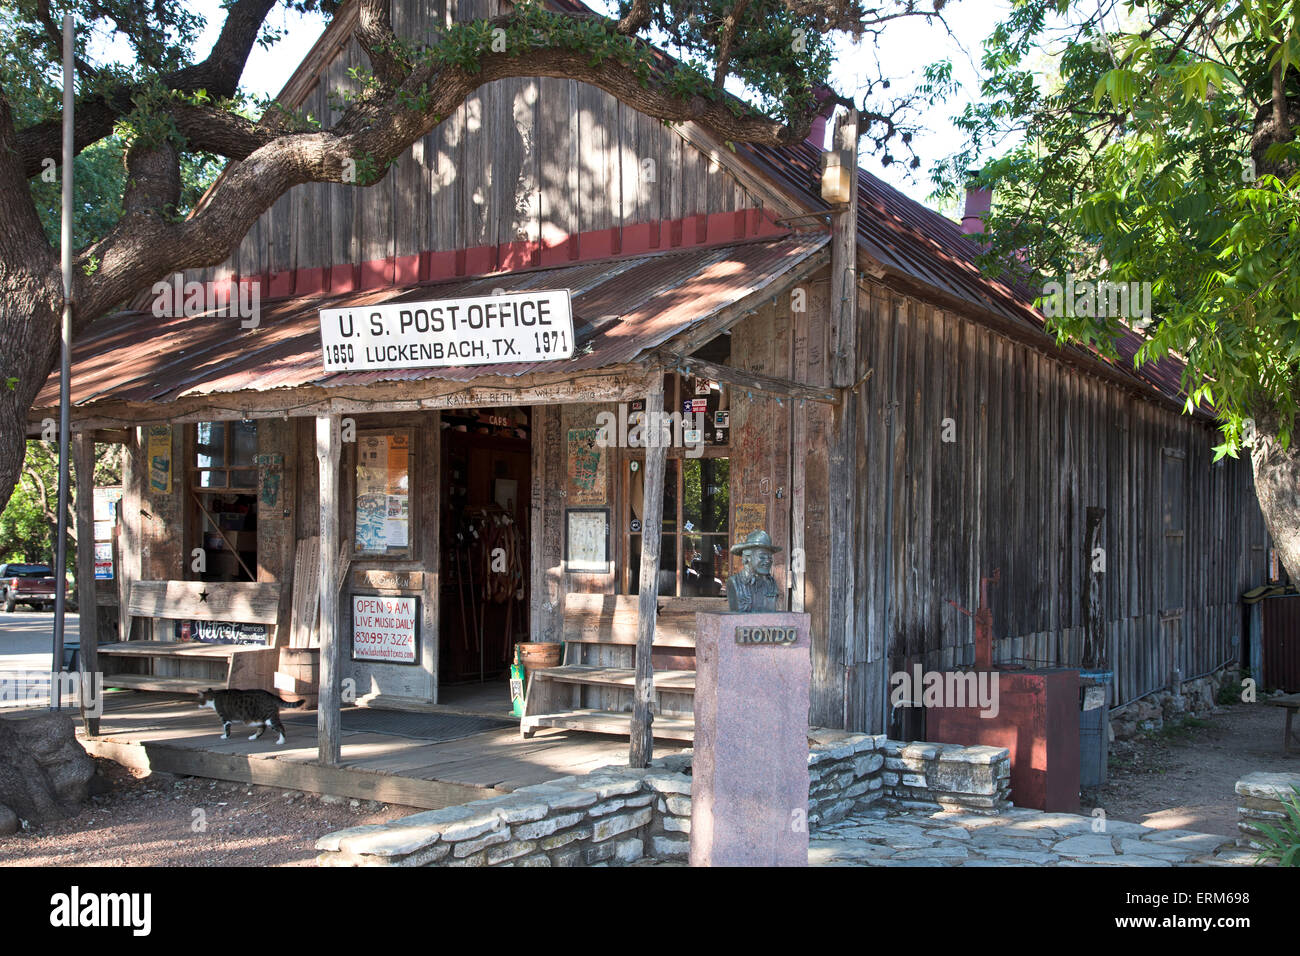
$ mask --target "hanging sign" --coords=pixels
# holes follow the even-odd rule
[[[539,290],[478,297],[384,304],[319,310],[325,372],[459,366],[569,359],[574,353],[574,334],[569,290]]]

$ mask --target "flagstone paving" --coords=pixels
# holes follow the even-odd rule
[[[1235,846],[1230,837],[1175,829],[1155,829],[1128,822],[1096,819],[1086,816],[1015,808],[991,817],[962,812],[901,812],[875,808],[822,827],[810,836],[809,863],[815,866],[1142,866],[1253,865],[1257,854]]]

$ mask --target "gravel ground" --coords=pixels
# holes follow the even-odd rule
[[[1178,828],[1236,837],[1237,800],[1234,789],[1236,781],[1251,772],[1300,772],[1300,753],[1284,754],[1282,747],[1283,709],[1258,703],[1242,703],[1219,708],[1207,718],[1181,721],[1152,735],[1112,743],[1107,786],[1085,793],[1084,810],[1101,805],[1110,817],[1161,829]]]
[[[41,826],[34,825],[10,837],[0,838],[0,866],[71,865],[112,866],[314,866],[316,838],[332,831],[362,824],[379,823],[416,813],[418,809],[266,787],[132,770],[98,757],[90,803],[74,818]]]

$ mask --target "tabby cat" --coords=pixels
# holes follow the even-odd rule
[[[275,729],[279,735],[277,746],[285,743],[285,731],[279,716],[279,707],[292,708],[302,706],[303,700],[290,703],[267,691],[234,689],[224,690],[208,689],[198,692],[199,707],[214,709],[224,725],[221,739],[228,739],[232,722],[238,721],[251,725],[260,725],[257,731],[248,738],[256,741],[268,727]]]

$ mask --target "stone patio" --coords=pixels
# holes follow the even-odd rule
[[[1179,829],[1155,829],[1129,822],[1106,820],[1103,832],[1094,832],[1093,817],[1014,808],[989,816],[960,812],[900,812],[874,807],[814,830],[810,838],[809,863],[815,866],[1140,866],[1144,867],[1254,865],[1256,853],[1236,847],[1231,838]]]

